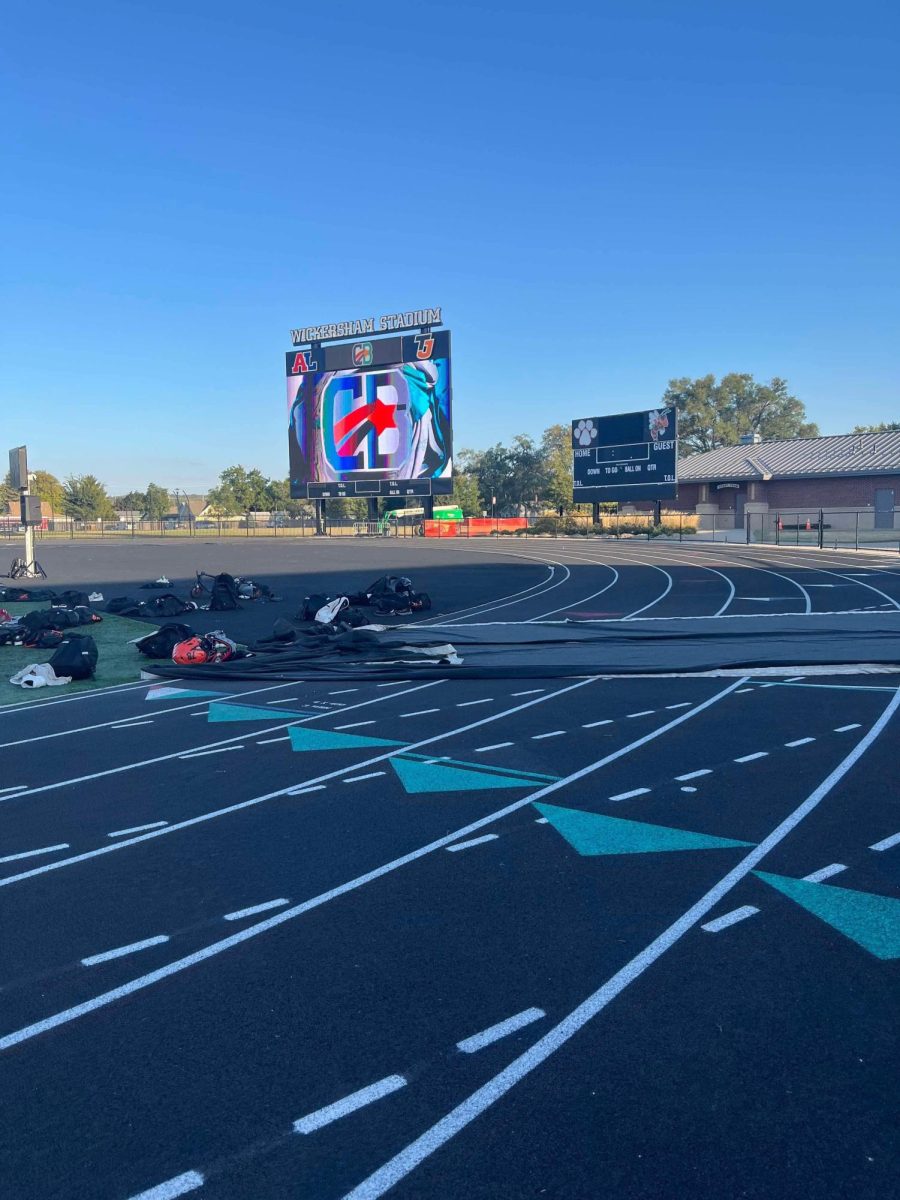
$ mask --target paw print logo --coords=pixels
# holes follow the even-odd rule
[[[574,439],[580,446],[585,447],[589,446],[593,440],[597,439],[598,431],[591,419],[577,421],[574,431]]]

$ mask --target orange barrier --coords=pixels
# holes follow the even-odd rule
[[[490,536],[496,533],[510,533],[527,528],[527,520],[524,516],[514,518],[467,518],[461,521],[445,520],[427,520],[423,522],[424,536],[435,538],[482,536]]]

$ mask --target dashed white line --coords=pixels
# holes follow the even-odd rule
[[[475,753],[484,753],[501,748],[505,748],[513,745],[513,741],[505,741],[507,742],[497,743],[481,747],[474,750]]]
[[[336,725],[334,729],[339,730],[357,728],[370,725],[376,723],[375,720],[368,720],[364,721],[356,722],[340,725]]]
[[[69,848],[69,844],[57,844],[59,845],[50,846],[0,857],[0,863],[6,863],[49,853]]]
[[[348,783],[362,781],[386,775],[384,771],[376,771],[368,773],[344,778],[343,782]]]
[[[723,915],[723,916],[701,925],[701,929],[708,932],[715,933],[755,914],[760,911],[756,906],[746,905]]]
[[[687,785],[682,786],[680,790],[685,793],[696,793],[698,789],[695,787]]]
[[[651,789],[643,787],[608,797],[609,801],[619,801],[635,797],[641,795],[649,793]]]
[[[125,722],[113,724],[109,728],[116,729],[127,729],[139,726],[152,724],[154,720],[150,719],[145,720],[133,720]]]
[[[267,704],[273,705],[278,704],[282,704],[299,701],[299,697],[290,697],[282,699],[268,701]]]
[[[900,843],[900,831],[870,846],[869,849],[876,851],[885,851]]]
[[[273,744],[278,742],[291,741],[290,735],[284,735],[275,738],[263,739],[257,740],[256,745],[262,745]]]
[[[407,1081],[402,1075],[392,1075],[357,1091],[332,1104],[319,1109],[295,1121],[293,1125],[294,1131],[301,1134],[309,1134],[369,1104],[406,1086]]]
[[[845,732],[854,730],[861,727],[860,723],[852,723],[839,727],[835,728],[834,732]]]
[[[424,710],[419,710],[412,712],[400,714],[400,718],[407,718],[436,713],[441,711],[440,708],[431,708]]]
[[[643,711],[632,713],[626,715],[626,719],[631,719],[648,715],[652,715],[656,710],[643,710]]]
[[[321,790],[326,790],[326,785],[322,784],[309,786],[301,785],[287,790],[286,794],[291,796],[304,794]]]
[[[227,921],[234,921],[276,908],[281,907],[290,903],[288,899],[282,898],[263,903],[227,914],[225,914],[223,919]]]
[[[803,877],[804,881],[817,883],[829,878],[847,869],[846,864],[835,863],[831,864]]]
[[[81,960],[82,965],[91,966],[136,952],[150,947],[168,942],[170,939],[168,935],[159,935],[141,941],[87,957]]]
[[[542,824],[549,824],[548,819],[544,817],[541,817],[536,819],[535,823]],[[900,835],[897,836],[900,837]]]
[[[792,748],[811,743],[817,740],[813,737],[805,737],[783,744],[788,748]]]
[[[167,821],[159,821],[157,822],[144,824],[140,826],[114,831],[107,834],[107,838],[114,838],[157,828],[165,827],[168,823]]]
[[[178,757],[183,760],[238,750],[243,750],[245,747],[241,745],[239,746],[226,746],[208,750],[194,751],[189,753],[181,754]]]
[[[23,785],[17,785],[0,788],[0,794],[4,794],[27,789],[29,785],[21,784]]]
[[[204,1176],[196,1171],[188,1171],[150,1189],[134,1195],[128,1200],[175,1200],[179,1197],[202,1186],[205,1181]]]
[[[498,834],[488,834],[475,838],[445,846],[444,849],[449,852],[455,852],[498,839]]]
[[[525,691],[515,692],[517,693],[511,693],[511,696],[515,697],[531,695],[542,693],[547,689],[544,688],[538,688]]]
[[[748,692],[750,692],[754,689],[750,688],[742,688],[737,690],[735,694],[742,694]]]
[[[484,698],[482,699],[458,703],[455,707],[467,707],[493,702],[493,698]]]
[[[690,707],[692,702],[681,702],[679,703],[665,706],[667,710],[672,710],[686,707]],[[750,690],[748,689],[739,689],[742,690]]]
[[[586,729],[595,728],[613,723],[613,719],[604,719],[593,722],[584,724],[581,727]]]
[[[712,773],[712,769],[700,769],[674,777],[678,782],[685,782]]]
[[[565,730],[558,730],[544,733],[537,735],[532,735],[531,740],[540,740],[565,735],[567,731]]]
[[[532,1023],[545,1017],[545,1012],[539,1008],[534,1007],[523,1011],[457,1043],[457,1049],[464,1053],[473,1053],[507,1036]]]
[[[397,686],[411,682],[410,680],[406,679],[404,680],[398,680],[376,685],[379,688],[384,688],[393,686]]]
[[[761,751],[751,753],[734,759],[733,761],[737,763],[745,763],[759,759],[763,757],[767,757],[769,752]]]
[[[326,693],[329,695],[335,695],[355,693],[360,689],[356,688],[351,688],[349,689],[344,689],[333,691]]]

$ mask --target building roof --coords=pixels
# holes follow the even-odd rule
[[[900,430],[879,433],[866,433],[766,441],[760,443],[731,445],[692,455],[679,461],[678,474],[679,482],[708,482],[728,480],[756,480],[889,474],[900,474]]]

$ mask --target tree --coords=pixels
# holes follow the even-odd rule
[[[161,521],[171,509],[171,502],[168,490],[151,482],[147,487],[144,512],[151,521]]]
[[[147,493],[132,490],[124,495],[117,497],[113,500],[114,507],[120,510],[142,515],[146,512],[147,506]]]
[[[880,433],[900,430],[900,422],[882,422],[882,423],[866,425],[856,425],[851,432],[855,434],[864,433]]]
[[[452,502],[458,506],[465,517],[476,517],[481,515],[482,509],[479,497],[479,486],[477,477],[471,473],[458,471],[454,474],[453,485]]]
[[[219,485],[209,490],[207,499],[209,504],[219,516],[229,516],[257,511],[267,511],[272,499],[268,490],[269,482],[258,468],[247,469],[240,465],[235,465],[221,471]]]
[[[63,512],[64,488],[58,478],[48,471],[39,470],[34,472],[30,485],[30,491],[42,500],[49,504],[53,513]]]
[[[5,510],[9,502],[18,499],[18,492],[11,486],[11,477],[8,471],[6,475],[0,483],[0,508]]]
[[[696,452],[710,450],[726,444],[736,444],[741,434],[758,433],[765,439],[818,436],[816,424],[806,422],[806,411],[802,401],[790,394],[785,380],[775,376],[768,384],[755,382],[752,375],[732,373],[724,376],[718,383],[712,374],[696,379],[682,378],[670,380],[660,404],[678,407],[679,435],[683,449]]]
[[[543,494],[546,484],[546,470],[542,448],[536,444],[530,436],[519,434],[514,437],[509,452],[512,471],[512,477],[510,483],[511,499],[522,511],[527,504],[536,504],[539,496]]]
[[[557,511],[568,512],[573,506],[573,460],[571,426],[556,423],[546,429],[542,437],[541,450],[544,462],[545,477],[542,498],[554,507]]]
[[[63,509],[66,514],[76,519],[86,521],[114,519],[115,511],[103,484],[92,475],[68,476],[64,484]]]

